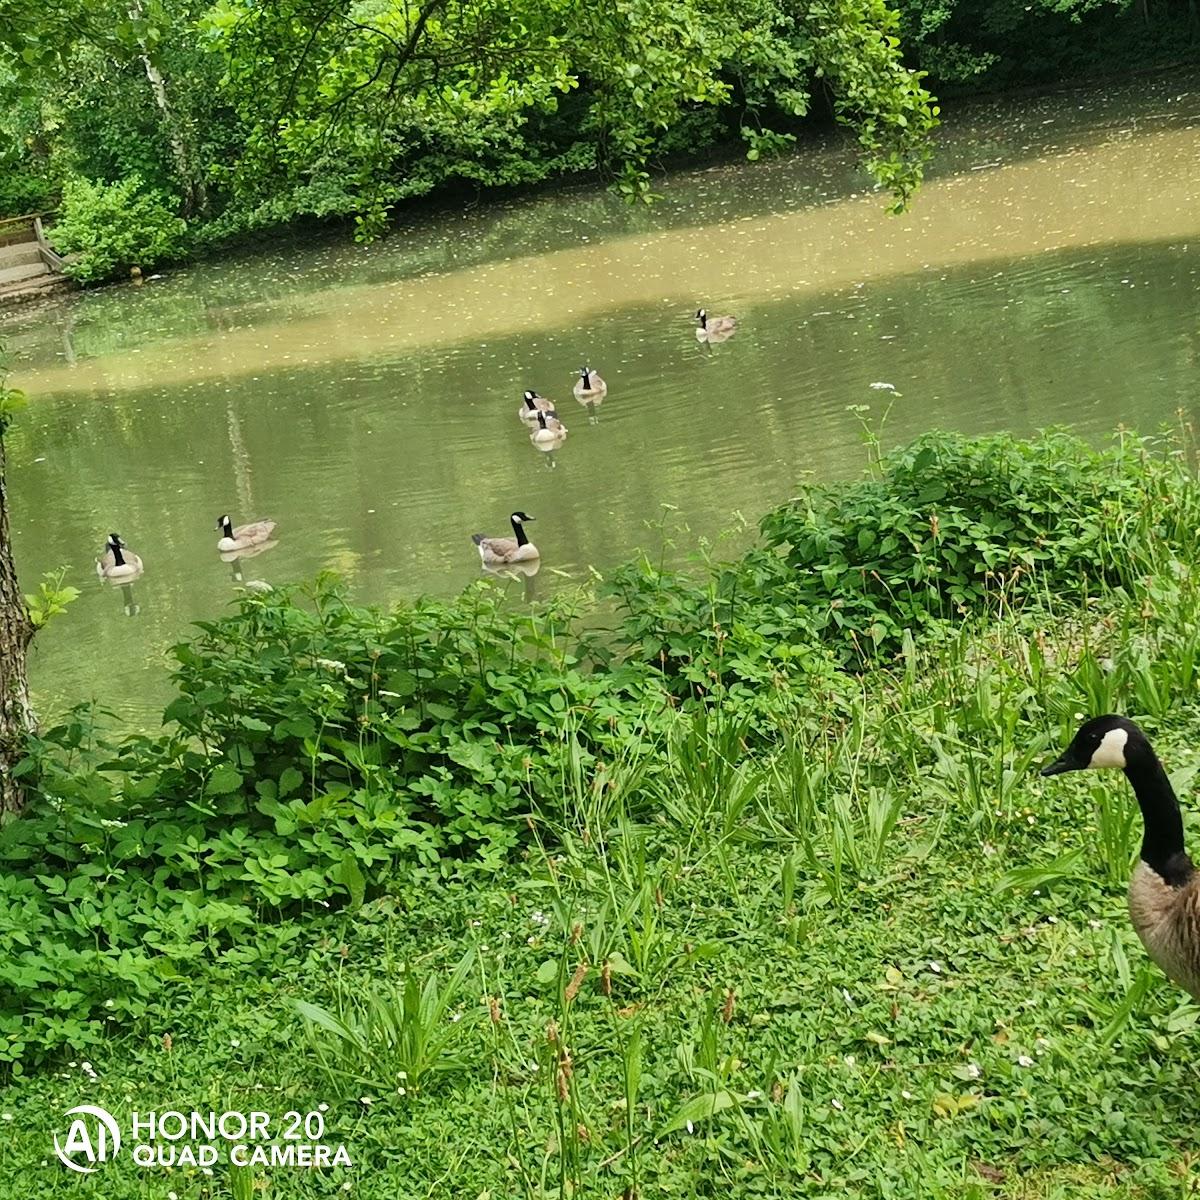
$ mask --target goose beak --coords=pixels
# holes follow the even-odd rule
[[[1082,769],[1081,765],[1072,759],[1067,753],[1041,769],[1040,776],[1048,777],[1075,770]]]

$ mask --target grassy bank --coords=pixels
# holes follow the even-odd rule
[[[1053,437],[1033,443],[928,439],[879,463],[859,486],[810,490],[765,520],[762,545],[741,560],[676,579],[639,563],[614,580],[615,628],[583,639],[565,609],[509,618],[474,593],[457,603],[372,615],[319,588],[314,600],[256,596],[180,650],[180,693],[165,737],[109,745],[81,718],[51,735],[34,761],[41,791],[28,818],[3,830],[4,1010],[9,1082],[0,1092],[0,1195],[207,1196],[790,1196],[969,1197],[1190,1196],[1200,1190],[1190,1139],[1198,1108],[1193,1007],[1147,963],[1124,914],[1123,886],[1141,828],[1121,781],[1099,777],[1044,787],[1034,769],[1085,714],[1118,709],[1146,722],[1186,802],[1200,723],[1194,529],[1198,494],[1180,445],[1126,441],[1102,455]],[[125,1152],[87,1180],[59,1167],[50,1144],[68,1106],[97,1103],[119,1117],[153,1108],[319,1112],[354,1164],[329,1170],[138,1169]]]

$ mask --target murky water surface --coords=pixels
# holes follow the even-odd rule
[[[0,326],[31,404],[10,437],[10,479],[18,563],[26,582],[62,565],[84,597],[38,641],[32,673],[43,710],[95,695],[132,722],[145,722],[168,696],[164,650],[231,600],[236,577],[281,582],[336,569],[370,602],[423,593],[451,595],[480,574],[471,532],[504,533],[513,507],[532,512],[544,564],[536,579],[508,584],[516,603],[613,566],[658,538],[648,527],[671,504],[696,538],[713,536],[786,497],[801,474],[845,478],[864,462],[853,405],[868,404],[892,443],[934,426],[973,432],[1066,423],[1095,438],[1123,423],[1147,430],[1199,408],[1200,79],[1175,76],[1121,89],[981,106],[950,116],[933,176],[908,216],[889,218],[842,146],[817,147],[783,163],[726,165],[669,177],[659,207],[633,211],[602,191],[546,196],[415,221],[378,246],[290,244],[5,316]],[[227,509],[239,520],[272,515],[280,524],[275,548],[234,565],[217,557],[214,519]],[[534,450],[515,414],[525,387],[559,401],[570,436],[553,457]],[[108,530],[117,530],[147,563],[144,577],[127,590],[99,585],[92,563]],[[571,397],[572,370],[585,361],[599,369],[611,388],[593,423]],[[699,305],[739,316],[738,334],[721,345],[699,345],[690,316]]]

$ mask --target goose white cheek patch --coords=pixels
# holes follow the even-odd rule
[[[1089,764],[1090,768],[1124,768],[1126,764],[1124,751],[1128,738],[1128,732],[1123,729],[1112,729],[1106,733],[1092,756]]]

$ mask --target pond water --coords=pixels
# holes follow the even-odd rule
[[[798,479],[853,476],[865,462],[854,405],[867,404],[890,444],[932,427],[1025,432],[1060,422],[1098,438],[1122,423],[1147,431],[1196,412],[1200,340],[1200,77],[1169,76],[1127,87],[973,106],[948,120],[931,179],[908,215],[889,217],[839,141],[767,165],[726,164],[663,179],[659,206],[634,210],[600,191],[558,193],[416,219],[379,245],[271,243],[262,251],[5,315],[0,330],[31,403],[11,433],[9,478],[18,566],[26,583],[60,566],[84,596],[37,641],[31,672],[43,711],[94,696],[132,723],[145,723],[169,696],[165,650],[233,599],[235,576],[279,582],[335,569],[365,602],[456,592],[481,574],[471,532],[505,534],[514,507],[534,514],[543,567],[535,579],[502,582],[518,604],[660,546],[663,505],[675,506],[674,559],[787,497]],[[214,521],[227,509],[237,520],[278,519],[278,545],[236,567],[217,557]],[[557,401],[571,433],[552,458],[533,449],[515,412],[527,386]],[[127,590],[98,584],[93,565],[107,531],[117,530],[147,563],[144,577]],[[610,391],[593,424],[571,397],[572,371],[585,361],[602,372]],[[736,336],[719,346],[698,344],[691,315],[699,305],[740,318]]]

